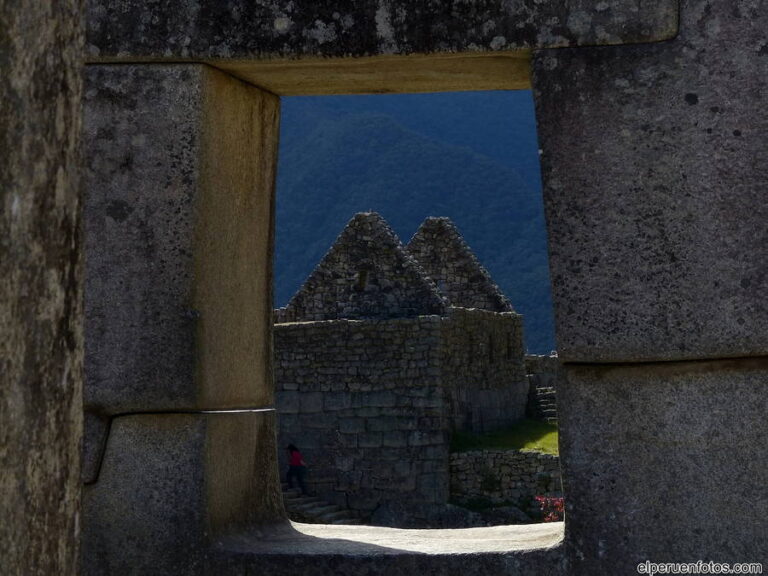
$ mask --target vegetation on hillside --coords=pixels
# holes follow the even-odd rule
[[[516,308],[524,316],[526,343],[530,352],[545,353],[554,348],[552,310],[535,135],[530,95],[515,93],[478,93],[472,94],[306,98],[284,99],[278,179],[275,304],[284,306],[325,253],[349,219],[357,212],[371,210],[381,213],[405,243],[427,216],[448,216],[455,222],[471,247]]]

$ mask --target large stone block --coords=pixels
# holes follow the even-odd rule
[[[279,99],[205,65],[89,66],[86,87],[85,130],[87,166],[85,216],[86,252],[86,373],[85,402],[88,409],[110,414],[143,411],[243,408],[272,405],[271,364],[271,282],[273,203]]]
[[[305,0],[254,3],[247,0],[211,0],[178,2],[173,5],[151,4],[137,0],[89,0],[88,5],[88,49],[92,57],[133,59],[145,57],[243,59],[289,57],[338,57],[466,51],[491,51],[506,48],[532,48],[656,41],[669,38],[676,33],[678,0],[658,0],[640,8],[634,0],[514,1],[488,0],[470,3],[459,2],[425,3],[414,0],[339,0],[321,2]]]
[[[193,574],[206,572],[202,569],[210,544],[225,534],[251,532],[284,522],[284,517],[275,454],[274,411],[217,412],[193,414],[151,414],[114,417],[98,482],[85,487],[83,499],[83,568],[85,574]]]
[[[766,412],[768,408],[768,362],[764,359],[735,360],[611,367],[569,366],[567,385],[560,386],[560,455],[566,487],[566,541],[573,575],[630,574],[640,562],[695,562],[699,560],[722,562],[764,562],[768,555],[768,542],[765,538],[768,513],[768,457]]]
[[[635,0],[536,0],[498,0],[435,2],[427,3],[415,0],[358,0],[253,2],[249,0],[214,0],[149,3],[138,0],[89,0],[88,5],[88,52],[93,61],[154,61],[158,59],[208,61],[277,94],[302,94],[368,92],[402,92],[520,88],[530,86],[527,53],[510,54],[511,50],[578,45],[613,44],[659,41],[673,37],[677,30],[678,0],[657,0],[639,5]]]
[[[80,0],[63,0],[56,2],[0,2],[0,573],[5,575],[76,574],[78,562],[78,511],[80,499],[79,458],[82,423],[82,248],[80,244],[81,209],[79,189],[82,33]]]
[[[645,46],[543,51],[534,58],[534,80],[549,235],[550,260],[559,354],[565,361],[632,361],[753,356],[768,353],[768,235],[765,184],[768,179],[768,108],[764,105],[768,84],[768,58],[764,31],[768,26],[768,13],[755,2],[707,1],[682,3],[680,34],[674,41]]]

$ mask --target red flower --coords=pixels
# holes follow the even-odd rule
[[[563,520],[564,510],[564,498],[558,497],[535,496],[534,499],[539,504],[542,514],[544,522],[553,522]]]

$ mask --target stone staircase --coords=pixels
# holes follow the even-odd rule
[[[545,383],[533,382],[529,392],[529,407],[532,413],[531,416],[537,419],[553,424],[557,424],[557,417],[556,394],[554,387]]]
[[[282,488],[283,498],[289,518],[293,521],[312,524],[359,525],[363,523],[356,512],[327,502],[316,496],[302,495],[300,489],[296,488],[289,489],[284,482]]]

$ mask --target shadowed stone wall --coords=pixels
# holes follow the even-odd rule
[[[534,72],[560,356],[567,365],[569,385],[561,403],[561,456],[568,485],[567,551],[572,574],[634,573],[637,560],[755,560],[768,558],[763,520],[768,514],[765,492],[751,487],[767,485],[765,442],[766,275],[764,183],[766,179],[766,14],[758,0],[548,2],[492,3],[464,13],[448,2],[420,12],[408,4],[369,3],[360,9],[361,42],[343,33],[352,5],[324,4],[301,20],[283,13],[282,3],[237,10],[238,3],[184,2],[173,4],[91,0],[88,10],[89,54],[103,61],[210,60],[259,85],[285,94],[520,87],[529,86],[526,54],[496,54],[494,49],[534,49]],[[10,449],[3,464],[3,506],[8,508],[2,543],[23,572],[73,570],[72,531],[78,523],[71,480],[77,472],[77,427],[72,412],[78,401],[78,310],[75,185],[68,170],[76,142],[74,59],[76,4],[3,6],[2,65],[2,127],[3,259],[3,329],[12,386],[3,390]],[[288,564],[298,572],[309,567],[359,573],[360,567],[395,571],[405,565],[417,572],[465,573],[468,564],[449,555],[413,554],[380,564],[369,549],[358,565],[336,555],[296,557],[293,546],[282,557],[253,542],[233,546],[230,568],[256,570],[261,553],[277,573]],[[479,568],[545,570],[520,556],[473,559]],[[596,437],[608,443],[610,461],[588,450]],[[319,61],[300,57],[343,55],[393,57]],[[22,498],[17,487],[31,477],[37,479]],[[262,327],[258,341],[268,347],[268,330]],[[256,267],[269,278],[269,258]],[[256,63],[262,56],[294,60]],[[257,126],[275,126],[258,113]],[[641,42],[648,45],[586,47]],[[161,549],[150,560],[162,559],[168,550]],[[17,204],[10,190],[23,191]],[[734,475],[741,489],[731,493]]]
[[[460,308],[450,308],[450,315],[442,321],[441,362],[441,379],[448,392],[449,411],[453,429],[483,433],[501,429],[524,417],[528,391],[528,387],[523,360],[523,335],[522,316],[512,312],[498,314],[481,310],[468,310]]]
[[[285,521],[277,475],[271,363],[271,267],[274,177],[279,99],[203,64],[144,66],[92,66],[87,69],[85,124],[87,160],[85,218],[87,261],[85,303],[86,329],[86,419],[83,560],[84,574],[150,573],[155,574],[208,573],[206,554],[214,539],[233,530],[256,530]]]
[[[448,471],[447,466],[450,423],[447,416],[445,392],[440,383],[440,316],[384,321],[335,321],[275,325],[276,377],[281,473],[287,469],[285,445],[297,443],[310,468],[308,479],[310,487],[325,499],[361,512],[367,517],[383,502],[390,500],[429,504],[444,503],[448,498]]]
[[[445,313],[446,302],[415,259],[406,252],[397,236],[382,217],[375,212],[356,214],[349,222],[329,250],[286,306],[275,311],[275,322],[331,320],[341,318],[396,318]]]
[[[390,320],[344,320],[275,324],[275,374],[279,420],[279,446],[297,443],[310,467],[309,486],[325,499],[370,516],[379,506],[397,502],[401,512],[389,519],[397,525],[419,523],[428,524],[429,507],[448,503],[448,455],[451,430],[487,431],[508,425],[523,416],[528,387],[522,367],[521,321],[519,315],[457,309],[446,317],[433,316]],[[281,473],[288,467],[284,449],[279,456]]]
[[[470,249],[453,223],[447,218],[430,217],[425,220],[406,246],[406,252],[411,255],[419,262],[425,273],[437,286],[439,290],[453,306],[465,308],[474,308],[496,312],[513,312],[512,306]]]
[[[536,496],[562,496],[563,490],[561,478],[559,456],[528,451],[489,449],[450,454],[450,488],[452,501],[461,504],[491,503],[495,505],[512,504],[534,517],[540,506],[532,500]]]
[[[80,445],[82,430],[82,263],[79,161],[82,46],[81,1],[64,0],[57,2],[0,2],[0,574],[73,575],[78,572],[78,548],[80,485]]]
[[[634,573],[639,562],[715,560],[721,562],[767,561],[765,519],[768,515],[768,493],[755,487],[768,484],[768,421],[757,415],[766,404],[768,337],[768,240],[766,186],[768,179],[768,108],[764,105],[768,87],[768,13],[761,2],[746,0],[681,1],[680,31],[676,39],[652,45],[544,51],[535,54],[533,79],[540,139],[559,358],[566,367],[568,383],[558,390],[562,466],[566,484],[566,544],[573,574]]]

